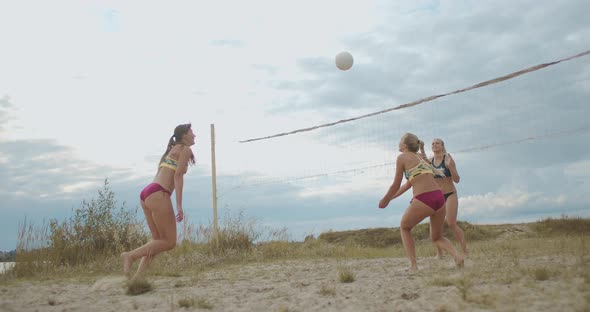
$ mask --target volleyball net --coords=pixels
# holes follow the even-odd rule
[[[590,91],[590,66],[587,59],[590,50],[563,59],[526,68],[479,83],[427,96],[385,109],[338,120],[275,133],[246,139],[230,129],[216,128],[217,179],[219,206],[246,209],[268,205],[267,210],[283,205],[280,200],[284,198],[314,198],[322,201],[322,195],[338,196],[339,194],[380,197],[393,178],[399,140],[405,132],[413,133],[426,142],[427,155],[432,155],[430,144],[434,138],[443,138],[448,152],[458,161],[459,170],[463,166],[490,166],[479,162],[483,154],[492,155],[495,162],[521,161],[543,156],[543,151],[552,148],[572,148],[590,139],[590,127],[586,119],[579,117],[587,108]],[[311,204],[302,201],[302,205],[312,210]],[[477,178],[486,179],[483,169]]]

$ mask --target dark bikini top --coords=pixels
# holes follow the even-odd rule
[[[446,166],[445,162],[446,154],[445,154],[441,162],[437,167],[434,162],[434,157],[432,158],[431,163],[434,168],[439,170],[443,172],[445,176],[441,176],[435,175],[435,178],[438,178],[451,177],[452,175],[450,171]]]

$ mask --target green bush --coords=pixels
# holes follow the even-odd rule
[[[217,255],[235,251],[242,252],[250,251],[254,245],[254,242],[260,237],[260,233],[256,229],[255,224],[255,220],[247,220],[242,212],[239,213],[233,217],[228,211],[225,218],[220,223],[217,238],[215,235],[213,226],[204,227],[200,225],[197,237],[202,237],[206,246],[206,252]]]
[[[124,250],[132,249],[146,242],[147,238],[143,225],[137,219],[137,209],[133,210],[127,209],[124,204],[117,208],[114,192],[110,189],[108,180],[105,180],[103,188],[98,191],[98,197],[89,201],[84,200],[80,208],[74,210],[72,216],[60,222],[55,219],[50,220],[49,226],[36,227],[25,222],[20,229],[17,252],[17,276],[30,275],[41,269],[45,270],[49,267],[73,266],[99,260],[102,258],[117,255]]]

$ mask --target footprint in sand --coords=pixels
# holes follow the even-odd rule
[[[127,281],[126,277],[122,276],[109,276],[98,279],[91,288],[92,291],[104,291],[109,290],[120,289],[124,286],[126,281]]]

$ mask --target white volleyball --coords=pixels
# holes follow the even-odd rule
[[[353,59],[352,55],[348,52],[347,51],[343,51],[343,52],[338,53],[335,58],[335,63],[337,67],[341,70],[347,70],[351,68],[353,64]]]

